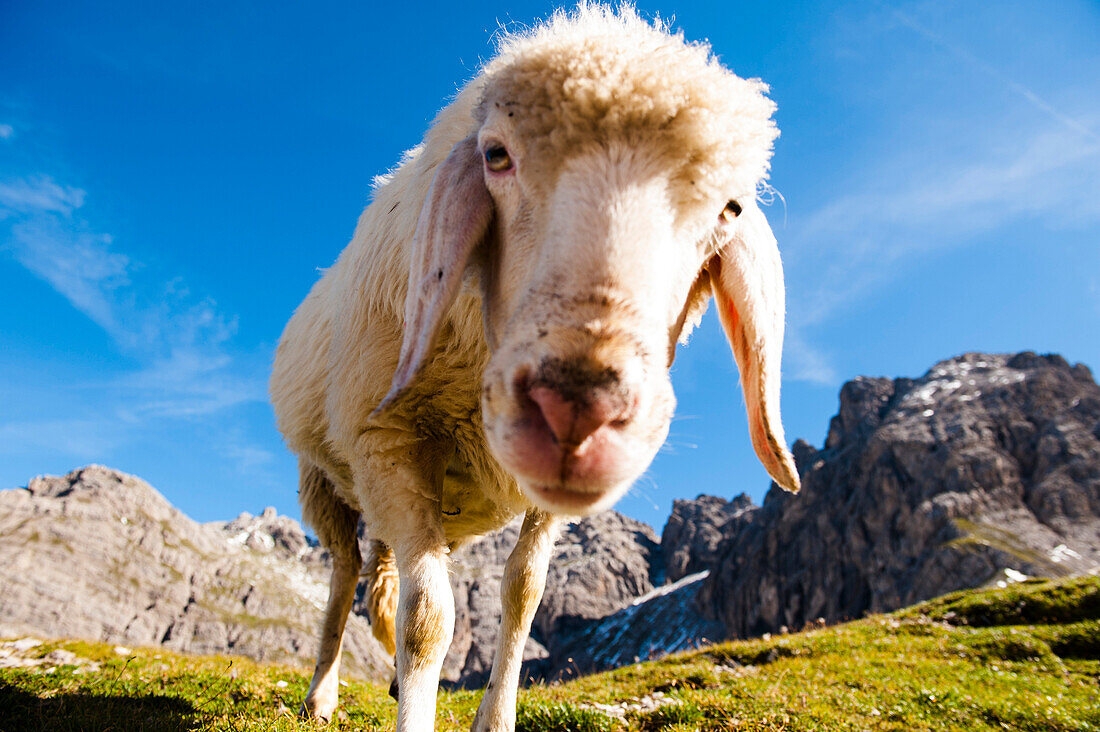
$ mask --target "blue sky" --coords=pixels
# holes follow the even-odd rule
[[[198,520],[222,519],[269,505],[296,517],[296,465],[275,431],[265,389],[272,349],[291,311],[347,242],[376,176],[418,141],[433,115],[488,55],[501,25],[530,23],[556,7],[545,2],[459,8],[458,4],[244,3],[65,3],[12,0],[0,14],[0,487],[24,486],[30,477],[97,461],[142,476]],[[789,293],[783,407],[787,435],[821,445],[843,381],[859,375],[918,376],[936,361],[970,350],[1055,352],[1100,368],[1100,7],[1093,3],[735,3],[640,3],[643,14],[670,17],[689,39],[706,39],[734,72],[771,83],[780,129],[771,182],[783,197],[766,209],[783,251]],[[676,361],[673,377],[680,403],[667,446],[618,508],[661,529],[673,498],[746,491],[758,502],[769,485],[749,446],[736,370],[712,312]]]

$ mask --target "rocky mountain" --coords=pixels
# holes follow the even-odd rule
[[[698,594],[697,607],[707,616],[722,622],[730,636],[743,637],[801,626],[818,618],[834,621],[897,608],[955,590],[1022,576],[1055,576],[1100,571],[1100,389],[1085,365],[1071,366],[1060,357],[1024,353],[1013,355],[968,354],[939,363],[919,379],[858,378],[841,388],[839,409],[821,450],[800,441],[793,447],[804,487],[797,497],[772,487],[762,507],[738,515],[748,520],[726,520],[707,502],[707,510],[719,517],[710,523],[724,535],[717,548],[704,554],[712,572]]]
[[[37,477],[24,489],[0,491],[0,582],[0,636],[28,633],[78,637],[124,644],[157,645],[192,653],[233,653],[259,659],[313,663],[330,568],[327,555],[297,522],[268,508],[259,517],[244,513],[232,521],[198,524],[170,505],[153,487],[133,476],[94,464],[62,476]],[[654,588],[653,568],[661,567],[659,544],[651,527],[610,511],[566,528],[557,544],[545,594],[527,650],[531,675],[545,676],[555,671],[552,652],[567,629],[612,614]],[[456,630],[443,672],[444,680],[465,685],[482,684],[490,670],[501,612],[500,583],[505,561],[518,535],[518,522],[454,552],[451,579],[456,602]],[[353,674],[386,681],[392,673],[392,661],[372,636],[362,606],[347,625],[344,667]]]
[[[60,477],[35,477],[25,489],[0,491],[0,582],[0,636],[27,632],[139,645],[163,645],[170,649],[198,653],[231,653],[264,660],[310,662],[315,652],[322,611],[327,595],[327,558],[294,521],[269,510],[256,517],[245,514],[228,523],[200,525],[177,510],[143,480],[94,464]],[[362,618],[352,618],[347,633],[347,668],[352,674],[379,679],[388,678],[392,664]]]
[[[572,632],[563,634],[555,645],[555,651],[542,676],[555,679],[602,671],[637,662],[660,658],[671,653],[695,648],[725,639],[727,634],[723,623],[704,616],[697,607],[697,594],[710,572],[705,570],[657,587],[616,612],[578,625]]]
[[[729,637],[743,637],[890,610],[954,590],[1033,576],[1056,576],[1100,571],[1100,391],[1087,368],[1052,356],[970,354],[939,363],[919,379],[857,378],[841,388],[839,408],[821,450],[799,440],[793,447],[804,489],[794,497],[773,486],[760,507],[743,494],[731,500],[710,496],[676,501],[660,540],[648,526],[611,511],[570,525],[559,540],[526,653],[528,677],[553,679],[630,663]],[[234,652],[258,658],[312,662],[328,579],[328,558],[297,523],[270,510],[224,523],[197,525],[141,480],[97,465],[59,477],[34,478],[25,489],[0,491],[0,636],[28,632],[84,637],[118,643],[157,644],[191,652]],[[456,633],[443,670],[443,680],[460,685],[483,684],[491,665],[500,615],[500,577],[519,530],[516,522],[453,553],[451,580],[456,602]],[[364,677],[389,678],[393,663],[372,638],[364,617],[349,620],[345,668]]]

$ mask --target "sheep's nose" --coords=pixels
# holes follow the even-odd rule
[[[613,399],[597,396],[583,405],[565,398],[558,391],[541,385],[530,390],[529,397],[538,405],[543,417],[559,445],[573,447],[580,445],[590,435],[606,424],[621,420],[622,416],[622,409]]]
[[[606,369],[600,372],[565,368],[568,379],[540,378],[530,385],[527,395],[537,407],[559,446],[565,449],[576,449],[590,436],[605,426],[616,428],[624,426],[633,416],[635,398],[631,390],[624,385],[616,375],[610,375]]]

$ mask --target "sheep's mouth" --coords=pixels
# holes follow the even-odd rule
[[[606,493],[602,491],[582,491],[570,489],[560,485],[534,485],[533,490],[544,502],[561,508],[562,510],[583,512],[590,509],[606,497]]]

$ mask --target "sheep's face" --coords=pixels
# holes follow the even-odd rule
[[[797,491],[798,477],[784,441],[778,413],[779,357],[782,342],[784,289],[776,242],[753,196],[774,133],[767,118],[771,108],[755,86],[733,78],[730,94],[759,112],[752,125],[721,127],[711,105],[636,118],[626,108],[616,119],[586,117],[589,107],[577,102],[567,131],[553,126],[554,113],[535,124],[499,90],[495,100],[487,92],[478,133],[458,142],[437,169],[414,236],[402,349],[390,392],[375,411],[380,414],[409,390],[427,359],[470,262],[479,266],[489,361],[483,375],[482,416],[489,447],[534,504],[552,512],[580,515],[608,508],[647,467],[668,432],[675,403],[668,374],[675,343],[686,323],[696,322],[711,291],[740,369],[753,445],[763,464],[782,487]],[[538,108],[560,112],[561,104],[543,101]]]
[[[496,457],[514,474],[532,502],[549,511],[582,514],[606,508],[646,469],[667,434],[675,403],[668,372],[672,351],[688,306],[702,307],[702,297],[689,298],[714,250],[714,233],[725,199],[690,215],[672,205],[677,196],[658,148],[615,142],[591,146],[563,160],[538,160],[511,130],[505,113],[490,114],[477,137],[485,184],[493,199],[495,224],[484,272],[486,330],[492,353],[484,378],[482,401],[485,432]]]

